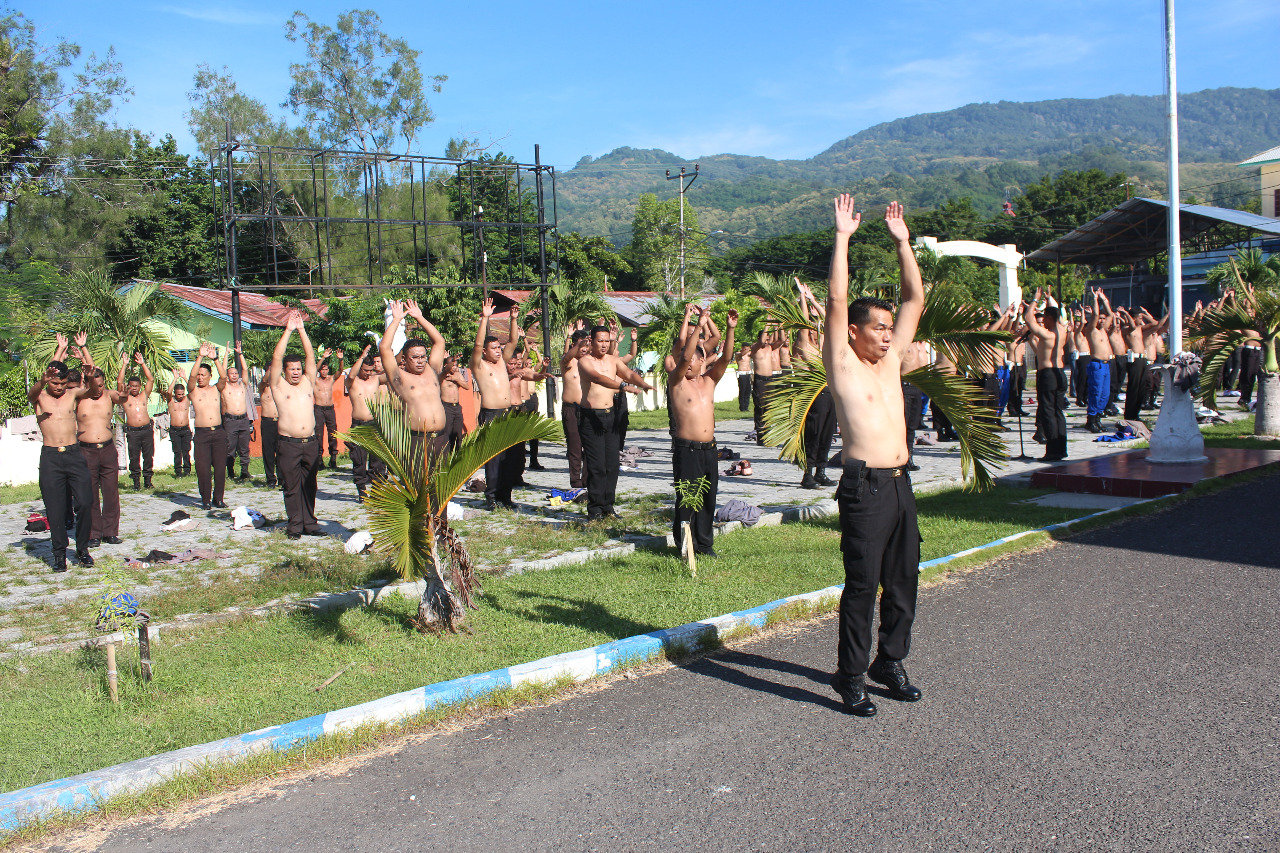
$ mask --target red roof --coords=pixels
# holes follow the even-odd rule
[[[165,282],[156,282],[164,292],[181,299],[206,312],[221,316],[231,322],[231,291],[182,285]],[[260,293],[240,291],[241,320],[256,326],[284,328],[291,309],[287,306],[273,301]],[[301,302],[322,318],[327,312],[328,306],[325,301],[316,299],[305,299]],[[152,283],[144,280],[135,280],[139,283]]]

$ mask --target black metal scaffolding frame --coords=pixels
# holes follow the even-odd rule
[[[555,167],[541,164],[540,145],[534,145],[534,162],[442,158],[417,155],[249,144],[232,140],[229,131],[210,173],[223,266],[220,270],[220,284],[231,291],[233,338],[238,345],[241,338],[240,292],[245,291],[296,291],[335,288],[381,290],[394,288],[480,287],[488,290],[486,239],[505,239],[509,253],[513,242],[519,246],[519,270],[531,279],[535,261],[538,281],[504,282],[510,286],[539,288],[544,352],[550,352],[547,236],[557,230]],[[334,283],[333,226],[364,226],[367,284]],[[299,225],[310,226],[314,242],[314,271],[320,274],[320,282],[281,282],[280,235]],[[474,248],[468,263],[465,238],[461,241],[462,283],[432,283],[429,246],[432,228],[471,237]],[[471,201],[473,218],[463,220],[427,219],[427,182],[451,182]],[[237,228],[247,223],[262,223],[263,257],[270,260],[248,283],[244,282],[237,249]],[[411,243],[413,284],[386,285],[384,262],[386,248]],[[310,212],[293,195],[294,212],[284,212],[277,201],[281,187],[276,175],[283,162],[296,173],[292,186],[311,186]],[[477,201],[477,181],[496,172],[507,187],[504,211],[482,211]],[[389,171],[407,178],[410,211],[383,211],[382,204]],[[364,216],[335,215],[331,191],[340,181],[363,206]],[[532,185],[536,222],[525,221],[526,180]],[[525,258],[526,234],[537,232],[537,258]],[[408,228],[410,240],[389,243],[383,238]],[[551,219],[547,218],[547,179],[550,183]],[[421,277],[417,259],[425,261]],[[250,210],[246,198],[258,201]],[[548,388],[547,405],[551,412],[551,394]]]

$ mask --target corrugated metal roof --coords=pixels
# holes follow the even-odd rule
[[[1153,257],[1167,250],[1168,201],[1134,197],[1026,256],[1026,260],[1046,262],[1056,261],[1079,264],[1131,264]],[[1202,205],[1182,204],[1180,208],[1181,237],[1186,242],[1215,228],[1226,225],[1280,237],[1280,221],[1243,211]],[[1223,244],[1232,242],[1236,238],[1224,239]]]
[[[126,290],[134,283],[157,283],[163,291],[183,300],[192,306],[197,311],[219,317],[230,323],[232,316],[230,291],[138,279],[122,288]],[[240,300],[242,326],[277,328],[283,328],[287,322],[290,307],[272,301],[261,293],[241,291]],[[305,299],[301,302],[322,318],[327,313],[328,307],[326,301],[315,299]]]
[[[1245,167],[1266,164],[1274,162],[1280,162],[1280,145],[1258,154],[1238,164],[1241,167]]]

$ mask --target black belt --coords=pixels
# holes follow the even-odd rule
[[[572,402],[562,402],[562,408],[567,407],[577,408],[581,408],[581,404]]]
[[[278,421],[278,417],[272,417],[263,415],[262,418],[263,422],[270,421]]]
[[[352,418],[351,422],[352,426],[368,425],[376,423],[376,419],[360,420],[361,419]]]
[[[149,430],[153,428],[154,424],[150,422],[148,424],[140,426],[125,425],[125,431],[132,431]]]
[[[78,443],[82,447],[101,449],[114,444],[114,441],[108,441],[95,443],[82,441]]]
[[[171,426],[169,430],[170,433],[185,431],[190,431],[190,425],[182,425],[180,426]]]
[[[696,441],[688,440],[676,437],[672,437],[673,446],[681,446],[697,450],[702,450],[715,449],[717,445],[715,440],[707,441]]]
[[[304,438],[300,438],[289,436],[279,435],[276,440],[283,442],[302,444],[308,443],[316,440],[314,435]]]
[[[247,420],[249,415],[245,414],[235,414],[225,413],[221,415],[223,420]]]
[[[458,409],[462,408],[459,402],[443,402],[442,405],[446,407]]]
[[[73,444],[61,446],[50,446],[46,445],[42,447],[42,451],[45,450],[61,453],[67,452],[72,449],[76,448],[80,445],[77,443],[73,443]]]
[[[587,411],[602,415],[612,414],[614,410],[614,407],[602,408],[589,408],[583,409],[579,408],[583,411]]]
[[[318,404],[314,404],[314,407],[320,409],[331,410],[335,409],[333,404],[324,405]]]
[[[195,429],[198,432],[203,431],[208,432],[212,432],[223,429],[222,425],[220,424],[215,426],[196,426]]]
[[[490,412],[501,414],[508,412],[512,409],[509,405],[508,407],[498,409],[490,408],[481,408],[480,413],[482,414]]]
[[[906,475],[906,467],[899,466],[892,468],[864,468],[865,476],[876,475],[887,477],[901,477]]]

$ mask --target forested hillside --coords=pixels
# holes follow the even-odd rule
[[[1068,169],[1100,169],[1137,177],[1136,192],[1164,194],[1165,103],[1162,97],[1120,95],[1097,99],[1066,99],[1028,103],[975,104],[945,112],[920,115],[880,124],[840,141],[809,160],[782,160],[726,154],[685,159],[667,151],[620,148],[598,159],[584,158],[571,170],[558,175],[560,226],[585,234],[607,236],[620,246],[629,239],[635,200],[641,193],[672,194],[676,184],[665,180],[664,170],[697,161],[701,174],[686,198],[698,209],[703,229],[726,232],[725,240],[793,233],[825,226],[832,189],[853,190],[870,206],[897,198],[912,208],[935,207],[949,199],[970,196],[981,211],[996,212],[1004,198],[1045,175]],[[1246,198],[1246,175],[1233,164],[1280,142],[1280,90],[1222,88],[1181,95],[1179,102],[1184,189],[1202,199],[1230,207]]]

